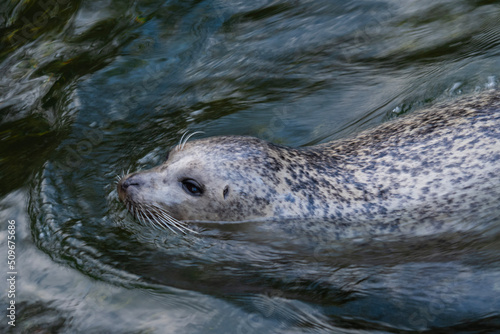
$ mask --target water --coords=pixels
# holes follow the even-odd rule
[[[63,0],[11,1],[0,3],[0,202],[2,258],[7,256],[7,220],[16,220],[16,249],[18,277],[16,283],[16,329],[10,328],[4,315],[0,332],[25,333],[309,333],[434,332],[500,332],[500,250],[498,216],[470,217],[472,229],[430,237],[361,238],[334,242],[293,226],[277,234],[273,226],[253,224],[210,226],[199,236],[170,234],[142,229],[124,211],[116,196],[115,177],[124,171],[157,166],[185,130],[206,132],[203,136],[234,134],[252,135],[284,145],[305,146],[340,138],[441,100],[497,86],[500,65],[500,6],[492,1],[263,1],[241,2],[211,1],[86,1]],[[7,306],[8,295],[1,293],[1,304]],[[0,291],[8,291],[4,279]]]

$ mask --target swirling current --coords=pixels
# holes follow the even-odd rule
[[[1,281],[1,333],[492,333],[500,331],[500,219],[497,209],[462,218],[468,227],[436,235],[359,236],[334,241],[313,228],[324,221],[226,224],[198,224],[198,234],[145,228],[131,217],[116,196],[116,178],[125,172],[157,166],[186,131],[204,131],[202,136],[249,135],[296,148],[341,138],[446,99],[498,87],[500,60],[500,5],[496,1],[474,0],[392,1],[288,1],[53,0],[9,1],[0,3],[0,257],[2,274],[7,275],[8,221],[16,221],[16,298],[8,297],[5,279]],[[8,324],[6,307],[15,299],[16,328]]]

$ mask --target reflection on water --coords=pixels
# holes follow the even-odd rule
[[[500,61],[500,6],[491,1],[273,1],[236,2],[218,1],[38,0],[0,3],[0,169],[3,220],[16,218],[29,231],[23,239],[23,291],[18,295],[20,324],[25,331],[72,333],[78,331],[181,333],[211,332],[407,332],[440,328],[451,333],[500,330],[499,218],[494,208],[482,217],[463,217],[470,228],[432,236],[403,235],[335,240],[298,225],[253,224],[194,226],[200,235],[174,235],[142,228],[131,219],[117,199],[114,178],[128,169],[148,168],[160,163],[185,130],[203,130],[207,136],[233,134],[251,135],[285,145],[302,146],[342,137],[443,99],[496,86]],[[28,194],[26,209],[23,200],[13,200],[20,192]]]

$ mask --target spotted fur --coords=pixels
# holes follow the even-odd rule
[[[172,150],[167,161],[154,169],[126,176],[118,185],[119,196],[124,202],[146,203],[163,208],[175,218],[182,221],[234,221],[264,219],[320,219],[344,230],[347,226],[362,225],[374,231],[400,231],[404,228],[414,229],[418,224],[437,230],[460,216],[480,217],[486,208],[496,210],[500,199],[500,94],[495,91],[440,104],[381,125],[352,137],[320,145],[298,149],[276,145],[251,137],[234,136],[214,137],[182,143],[182,147]],[[204,187],[202,196],[191,196],[180,185],[185,178],[195,179]],[[134,187],[123,188],[124,182],[135,183]]]

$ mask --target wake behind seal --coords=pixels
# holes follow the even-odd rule
[[[498,90],[439,104],[383,124],[352,137],[304,148],[292,148],[273,144],[253,137],[235,136],[216,137],[182,142],[170,152],[166,162],[152,169],[130,174],[122,178],[117,185],[119,198],[136,218],[145,223],[174,231],[186,231],[185,221],[232,221],[313,219],[348,230],[361,225],[371,233],[411,232],[419,228],[430,231],[446,229],[446,225],[464,215],[480,215],[485,206],[497,206],[500,196],[500,95]]]

